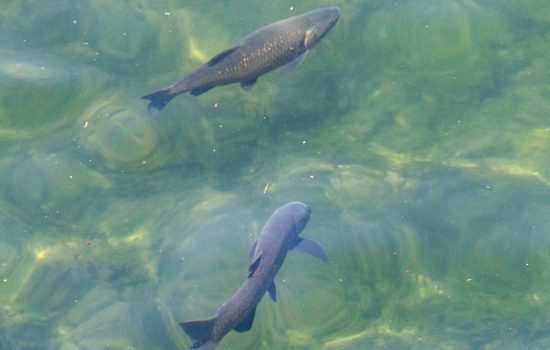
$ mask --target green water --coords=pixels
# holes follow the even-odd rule
[[[332,259],[329,265],[292,251],[276,279],[279,301],[261,300],[251,332],[227,334],[218,349],[550,349],[550,3],[546,0],[445,0],[304,2],[216,1],[3,1],[0,13],[0,349],[188,349],[191,343],[176,323],[210,316],[240,285],[246,276],[248,248],[273,210],[291,200],[305,201],[314,211],[303,236],[320,241]],[[149,117],[140,96],[173,82],[253,30],[274,21],[328,4],[342,7],[342,19],[294,72],[284,77],[275,72],[261,78],[251,91],[245,92],[237,84],[215,89],[199,97],[183,95],[173,100],[156,120]]]

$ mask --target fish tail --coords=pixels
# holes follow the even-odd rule
[[[216,347],[217,343],[212,340],[212,333],[214,325],[216,318],[214,317],[209,319],[203,320],[192,321],[179,323],[180,327],[184,330],[187,335],[192,339],[193,343],[192,349],[203,350],[212,350]]]
[[[166,88],[151,93],[141,97],[150,101],[147,107],[148,110],[151,115],[157,115],[160,110],[164,108],[175,95],[170,92],[170,89]]]

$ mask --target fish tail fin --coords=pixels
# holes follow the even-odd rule
[[[207,350],[214,349],[216,345],[216,343],[212,341],[212,333],[214,325],[216,318],[214,317],[209,319],[192,321],[179,323],[180,326],[185,332],[193,341],[193,349]]]
[[[151,93],[141,97],[150,101],[147,107],[148,110],[151,115],[157,115],[160,110],[164,108],[175,95],[171,93],[167,87],[166,89],[162,89]]]

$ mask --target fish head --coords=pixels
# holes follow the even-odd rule
[[[333,27],[340,17],[341,11],[339,7],[326,7],[304,14],[305,27],[307,28],[304,43],[306,49],[310,49],[320,41]]]
[[[302,232],[306,225],[309,219],[311,212],[310,207],[305,204],[301,202],[291,202],[286,205],[292,208],[291,212],[294,222],[295,229],[294,234],[297,236]]]

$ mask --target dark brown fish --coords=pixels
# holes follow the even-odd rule
[[[190,91],[192,95],[197,96],[217,86],[240,82],[241,86],[246,90],[250,89],[260,76],[284,65],[289,70],[296,66],[310,49],[320,41],[339,19],[341,10],[337,7],[326,7],[273,23],[248,35],[233,47],[218,54],[205,64],[173,85],[167,87],[144,96],[142,98],[150,101],[147,108],[151,112],[156,112],[162,109],[171,99],[179,94]]]

